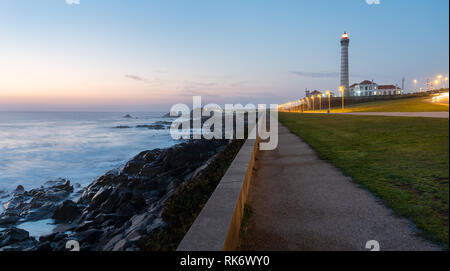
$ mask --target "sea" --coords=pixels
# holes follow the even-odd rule
[[[170,135],[169,129],[161,130],[154,130],[146,128],[137,128],[138,125],[148,125],[160,121],[169,120],[162,117],[166,112],[118,112],[114,113],[88,112],[0,112],[0,191],[6,192],[14,190],[18,185],[22,185],[27,190],[39,187],[48,181],[62,178],[70,180],[72,184],[78,183],[82,186],[87,186],[98,177],[109,171],[120,167],[126,162],[142,151],[169,147],[177,143]],[[124,118],[128,113],[132,118]],[[116,128],[120,126],[129,128]]]

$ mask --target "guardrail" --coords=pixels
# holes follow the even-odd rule
[[[329,102],[327,95],[320,98],[316,96],[314,99],[310,98],[299,99],[299,100],[288,102],[282,105],[279,105],[279,111],[289,111],[302,112],[307,111],[318,110],[322,107],[322,110],[327,110],[329,106],[332,108],[337,108],[342,106],[342,97],[331,97]],[[426,97],[432,95],[429,93],[410,93],[412,94],[392,95],[366,96],[362,96],[358,97],[354,96],[348,97],[344,97],[345,106],[350,105],[376,101],[391,100],[410,98],[421,97]]]

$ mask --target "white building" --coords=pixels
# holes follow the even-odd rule
[[[372,81],[366,80],[360,83],[356,83],[350,86],[350,96],[374,96],[397,95],[402,95],[404,91],[400,88],[396,86],[392,85],[379,85]]]

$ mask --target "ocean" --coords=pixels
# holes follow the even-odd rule
[[[42,112],[0,112],[0,191],[12,191],[20,184],[27,190],[39,187],[48,181],[60,178],[69,179],[73,184],[78,182],[82,186],[87,186],[95,179],[108,171],[119,167],[142,151],[158,148],[167,148],[177,143],[171,137],[168,129],[162,130],[153,130],[145,128],[136,128],[137,125],[147,125],[168,119],[161,118],[165,112],[131,113],[97,113],[75,112],[46,113]],[[115,128],[119,126],[126,126],[131,127],[125,129]],[[124,118],[125,114],[129,114],[134,118]]]

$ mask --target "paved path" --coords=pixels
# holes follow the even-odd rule
[[[439,248],[430,243],[419,238],[413,224],[407,220],[394,216],[391,210],[383,206],[367,191],[358,187],[350,178],[346,177],[338,170],[326,162],[319,159],[313,150],[296,136],[290,133],[288,129],[280,125],[279,136],[279,145],[276,150],[259,152],[257,157],[256,172],[250,188],[249,201],[254,210],[253,216],[250,218],[245,238],[240,247],[244,250],[295,250],[299,251],[348,250],[365,250],[366,241],[375,240],[379,241],[382,250],[435,250]]]
[[[352,115],[362,115],[381,116],[388,116],[409,117],[418,117],[439,118],[449,118],[449,112],[353,112],[349,113],[339,113],[337,114]]]

